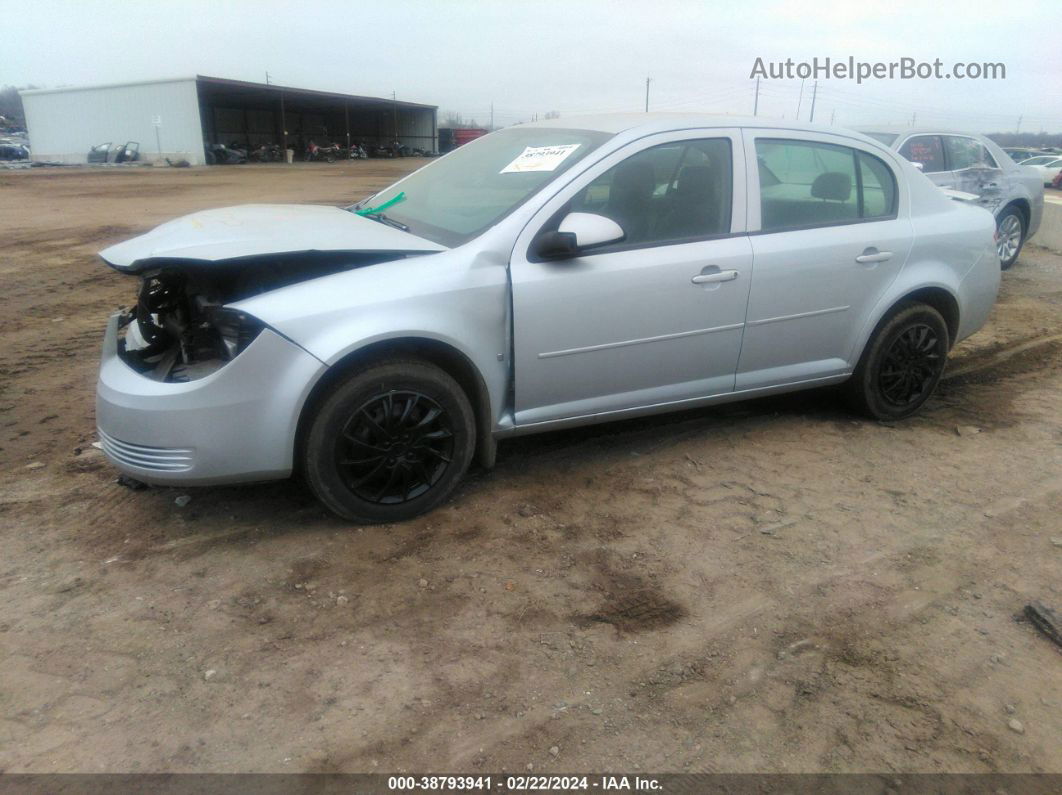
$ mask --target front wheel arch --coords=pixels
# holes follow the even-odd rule
[[[493,436],[493,424],[489,392],[482,374],[466,355],[447,343],[424,337],[403,337],[378,341],[348,353],[328,368],[311,390],[300,412],[294,448],[294,462],[296,469],[302,457],[309,427],[316,412],[335,384],[359,370],[386,359],[399,358],[416,359],[437,366],[457,381],[471,404],[475,418],[476,440],[475,462],[486,469],[492,468],[495,460],[496,442]]]

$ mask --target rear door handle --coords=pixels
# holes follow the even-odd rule
[[[886,261],[892,258],[893,253],[889,251],[880,251],[874,247],[867,247],[863,253],[855,258],[856,263],[866,264],[877,263]]]
[[[736,279],[738,275],[737,270],[724,270],[707,273],[702,273],[692,278],[691,280],[693,284],[698,284],[715,283],[729,281]]]

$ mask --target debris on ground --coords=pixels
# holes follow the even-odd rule
[[[188,505],[191,501],[191,496],[187,495],[180,495],[175,498],[174,502],[177,506],[182,508]]]
[[[39,462],[34,462],[26,465],[25,469],[30,470],[36,470],[41,469],[45,467],[45,463],[37,461]]]
[[[147,484],[143,482],[124,474],[122,474],[116,478],[115,483],[119,485],[134,491],[140,491],[148,488]]]
[[[1055,611],[1036,600],[1025,607],[1024,611],[1026,616],[1034,626],[1056,644],[1062,646],[1062,625]]]
[[[1024,726],[1022,722],[1014,718],[1013,718],[1008,721],[1008,727],[1016,733],[1020,734],[1024,734],[1025,730]]]

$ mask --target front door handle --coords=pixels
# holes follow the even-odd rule
[[[691,280],[693,284],[698,284],[715,283],[729,281],[736,279],[738,275],[737,270],[727,270],[719,271],[707,273],[702,273],[692,278]]]
[[[893,253],[889,251],[880,251],[874,247],[867,247],[863,253],[855,258],[855,262],[863,264],[869,264],[883,262],[892,258]]]

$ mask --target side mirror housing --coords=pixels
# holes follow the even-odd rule
[[[920,162],[914,161],[910,161],[913,166],[920,172],[924,172],[924,164]]]
[[[608,244],[622,241],[625,237],[625,232],[615,221],[604,216],[590,213],[573,212],[568,214],[561,222],[557,231],[544,233],[538,236],[535,247],[537,255],[543,259],[564,259],[574,257],[585,251]]]
[[[557,231],[551,231],[540,234],[535,241],[535,252],[540,259],[551,260],[568,259],[576,256],[578,252],[575,235],[571,233],[564,233]]]

